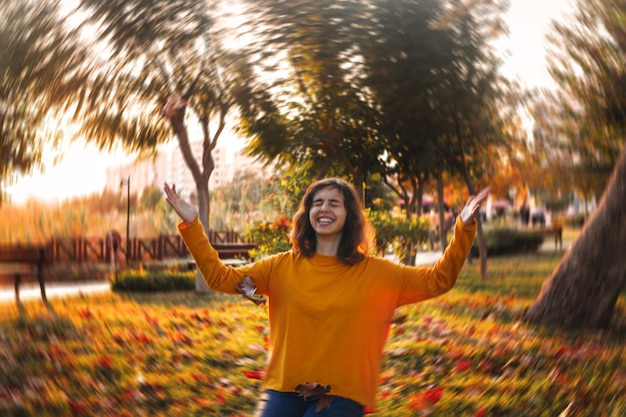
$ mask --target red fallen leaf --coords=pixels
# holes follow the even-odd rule
[[[185,334],[181,332],[178,332],[176,338],[177,341],[187,345],[191,345],[193,344],[193,340],[188,336]]]
[[[79,311],[79,315],[82,319],[87,320],[91,319],[93,316],[93,315],[90,309],[86,308]]]
[[[558,358],[562,357],[564,355],[568,352],[569,348],[566,346],[561,346],[554,354],[555,357]]]
[[[243,371],[244,374],[247,378],[252,379],[257,379],[262,380],[264,377],[264,370],[259,370],[257,371]]]
[[[158,322],[155,318],[151,317],[148,313],[144,311],[144,313],[145,317],[149,324],[153,326],[154,327],[158,327]]]
[[[366,414],[370,414],[374,413],[374,410],[372,409],[368,406],[367,405],[364,409],[363,413]]]
[[[486,408],[484,408],[480,409],[476,414],[475,417],[482,417],[484,416],[486,412]]]
[[[460,359],[456,361],[456,365],[455,367],[457,372],[461,372],[466,370],[469,369],[472,363],[472,361],[470,360],[466,360]]]
[[[100,367],[108,369],[112,369],[112,362],[110,358],[106,357],[102,357],[98,360],[97,365]]]
[[[315,412],[318,412],[329,407],[333,396],[327,395],[331,389],[331,385],[325,385],[317,383],[311,383],[307,382],[303,384],[299,384],[295,387],[295,391],[306,399],[310,398],[318,400]]]
[[[424,397],[434,405],[435,404],[439,401],[441,397],[443,392],[443,388],[438,387],[440,388],[431,388],[427,390],[424,394]]]
[[[70,407],[74,413],[85,413],[87,410],[85,406],[81,403],[78,401],[72,400],[68,400],[68,403]]]

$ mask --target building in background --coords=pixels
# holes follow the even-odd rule
[[[172,145],[158,151],[155,157],[148,159],[139,159],[133,162],[118,166],[106,168],[106,190],[119,190],[122,186],[126,187],[126,181],[130,178],[130,193],[140,195],[146,187],[161,187],[164,182],[175,184],[181,196],[186,197],[195,192],[196,186],[190,170],[187,166],[177,145]],[[219,145],[212,151],[215,167],[209,179],[209,189],[215,189],[229,184],[246,174],[253,173],[261,178],[272,174],[271,168],[264,167],[262,163],[243,154],[241,148]],[[202,151],[202,141],[191,142],[192,151],[197,161],[201,161]]]

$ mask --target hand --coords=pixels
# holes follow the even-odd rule
[[[480,206],[487,198],[491,189],[489,185],[476,195],[469,198],[465,206],[462,210],[460,214],[462,220],[464,224],[469,225],[475,224],[474,223],[476,216],[480,209]]]
[[[177,193],[175,185],[171,187],[166,183],[164,185],[164,190],[166,194],[166,200],[169,204],[176,212],[184,222],[188,225],[192,223],[198,216],[198,210],[196,206],[187,202],[180,197]]]

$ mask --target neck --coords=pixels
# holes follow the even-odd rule
[[[340,235],[328,236],[323,236],[317,235],[316,240],[316,253],[321,255],[328,256],[336,256],[338,252],[339,245],[341,237]]]

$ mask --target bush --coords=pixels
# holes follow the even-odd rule
[[[544,237],[541,231],[527,229],[519,229],[507,227],[498,227],[494,228],[485,228],[484,232],[488,255],[501,255],[531,252],[535,252],[540,247],[544,240]],[[474,257],[479,257],[478,240],[475,238],[470,254]]]
[[[116,292],[146,292],[169,291],[186,291],[195,289],[196,271],[183,272],[175,271],[165,271],[147,272],[143,270],[130,270],[122,272],[112,284],[112,290]]]
[[[244,237],[248,240],[258,244],[257,250],[249,251],[253,259],[290,250],[292,246],[289,237],[291,226],[289,219],[283,216],[272,223],[265,221],[259,222],[249,227],[244,233]]]
[[[384,254],[389,246],[393,247],[394,252],[398,257],[403,258],[407,256],[415,256],[416,248],[428,241],[428,232],[430,224],[428,220],[420,217],[415,217],[409,220],[402,218],[395,217],[387,211],[381,211],[367,210],[366,215],[369,223],[374,230],[375,234],[375,242],[377,254]]]

